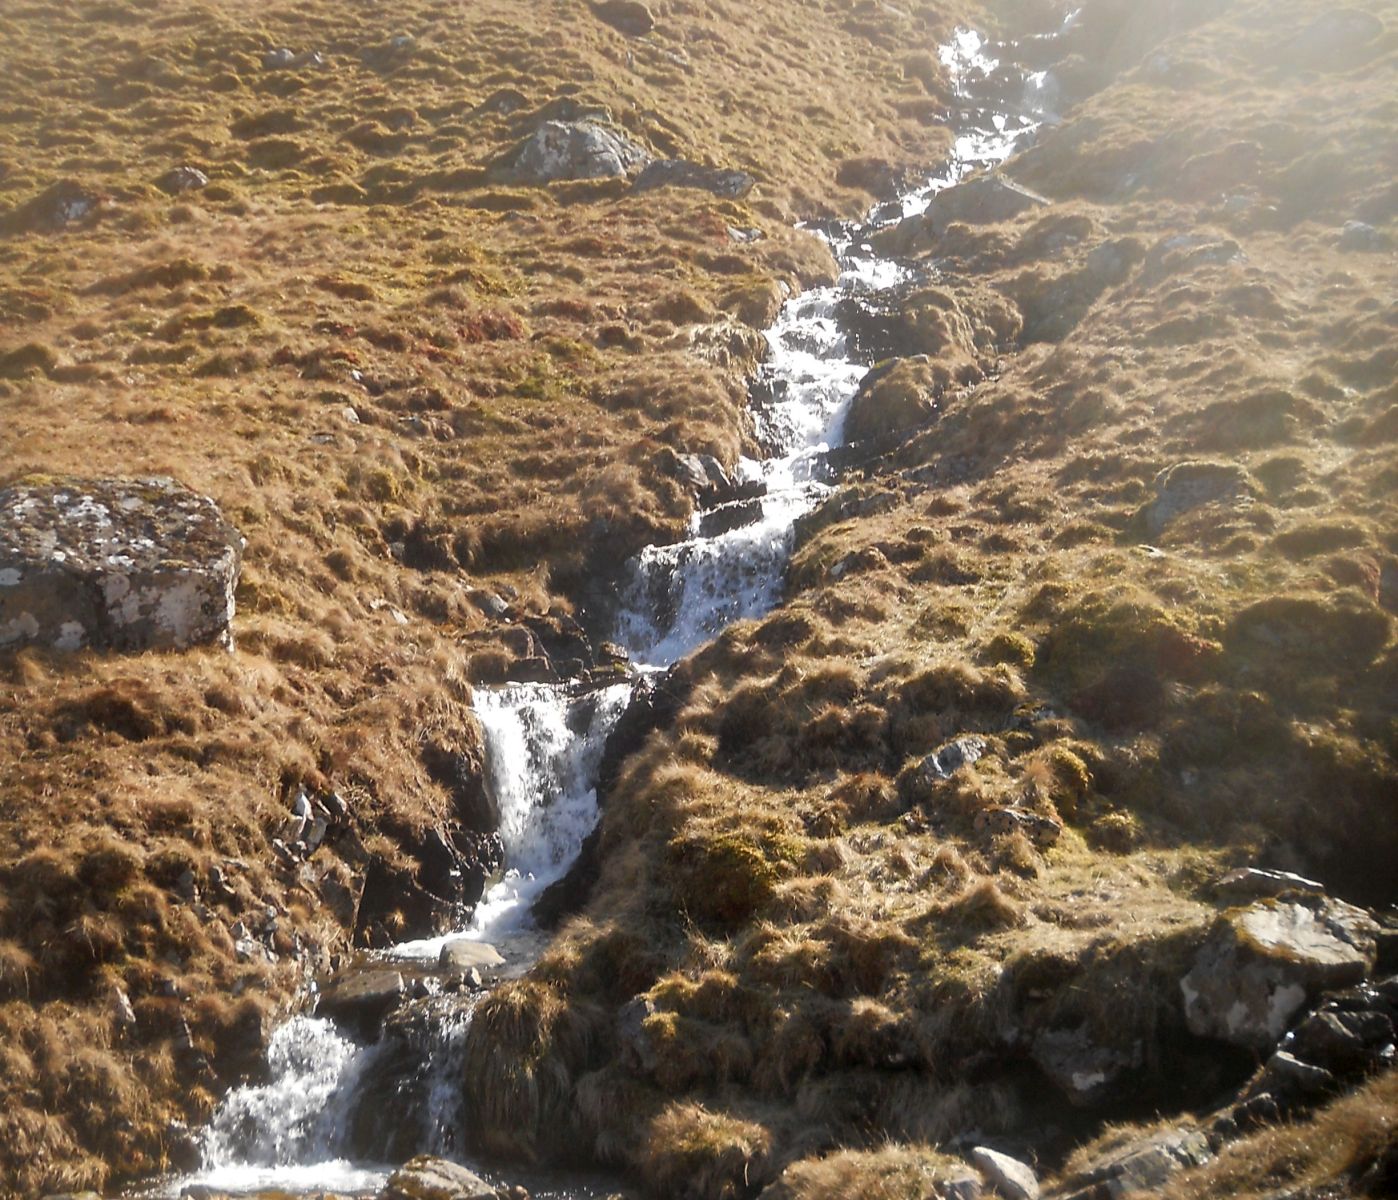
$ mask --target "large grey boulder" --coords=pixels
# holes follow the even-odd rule
[[[213,501],[167,478],[92,480],[70,479],[22,484],[0,491],[0,650],[30,643],[67,652],[84,648],[121,650],[180,649],[211,642],[231,647],[231,626],[243,541]]]
[[[379,1194],[379,1200],[497,1200],[497,1190],[466,1168],[450,1161],[427,1155],[420,1155],[410,1160],[391,1175]]]
[[[1181,984],[1187,1023],[1195,1035],[1215,1038],[1258,1051],[1270,1049],[1309,999],[1323,990],[1359,982],[1373,969],[1376,960],[1378,925],[1365,911],[1327,897],[1306,897],[1288,901],[1269,899],[1222,913]]]
[[[627,176],[650,161],[649,153],[619,129],[598,119],[590,118],[574,121],[545,121],[491,169],[492,177],[502,182],[530,185],[544,185],[550,182]]]

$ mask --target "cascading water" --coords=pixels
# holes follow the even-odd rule
[[[486,741],[489,787],[499,813],[499,827],[508,868],[503,878],[486,892],[466,929],[445,936],[399,944],[389,952],[391,958],[435,960],[445,943],[460,936],[495,943],[518,931],[528,918],[530,907],[540,892],[566,872],[598,818],[594,783],[606,740],[631,696],[631,684],[622,683],[576,694],[567,684],[520,684],[477,690],[474,707]]]
[[[618,638],[641,668],[664,667],[711,639],[733,620],[761,616],[778,602],[797,520],[831,491],[830,449],[841,444],[844,415],[866,369],[853,355],[836,315],[842,299],[874,295],[905,282],[907,270],[873,251],[868,238],[879,229],[926,209],[936,194],[977,168],[1001,163],[1036,123],[1020,113],[1005,116],[977,104],[973,85],[996,69],[979,34],[961,30],[941,51],[963,109],[953,116],[955,149],[943,169],[897,203],[878,207],[863,224],[836,224],[814,231],[827,240],[841,269],[835,283],[789,300],[766,336],[771,351],[753,400],[755,431],[770,457],[738,463],[737,479],[763,485],[750,523],[706,537],[710,513],[697,514],[685,542],[647,548],[633,560],[618,619]],[[508,871],[484,896],[467,928],[450,935],[401,944],[385,954],[393,960],[434,961],[445,943],[459,937],[507,944],[528,928],[530,907],[541,891],[566,872],[598,817],[594,783],[605,742],[631,695],[630,683],[586,691],[570,685],[524,684],[478,690],[474,707],[485,734],[491,794],[498,809]],[[203,1136],[205,1170],[191,1180],[217,1189],[362,1192],[380,1185],[387,1169],[346,1161],[360,1085],[386,1048],[357,1046],[326,1020],[297,1016],[277,1030],[269,1049],[269,1083],[231,1091]],[[422,1062],[406,1077],[395,1118],[415,1121],[417,1148],[457,1156],[462,1152],[461,1059],[472,1008],[448,1005],[418,1050]],[[1038,113],[1053,89],[1043,76],[1025,75],[1024,109]],[[546,1186],[534,1194],[575,1197],[593,1194],[586,1185],[571,1183],[561,1191]]]
[[[926,210],[935,195],[978,168],[1001,163],[1037,124],[1027,116],[992,113],[972,104],[969,81],[988,76],[997,67],[979,34],[962,30],[940,52],[967,110],[959,114],[954,151],[942,170],[897,203],[877,208],[863,224],[839,224],[814,231],[829,243],[840,269],[836,282],[789,300],[766,335],[770,353],[760,383],[769,400],[752,408],[758,439],[771,453],[764,461],[741,460],[735,473],[744,481],[759,481],[766,487],[755,522],[711,536],[701,536],[707,514],[696,515],[691,538],[673,545],[648,547],[631,561],[615,635],[641,666],[665,666],[707,642],[733,621],[761,616],[778,603],[797,520],[831,492],[828,451],[842,444],[844,417],[867,367],[855,359],[835,315],[842,299],[890,290],[908,278],[904,267],[874,253],[867,239],[879,229]],[[1026,85],[1026,105],[1043,89],[1041,79],[1036,88]]]

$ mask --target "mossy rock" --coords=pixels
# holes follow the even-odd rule
[[[734,833],[709,836],[694,834],[674,839],[668,847],[668,858],[672,870],[671,885],[676,905],[697,920],[729,927],[743,924],[771,900],[782,873],[780,851],[774,853],[749,834]]]
[[[1226,641],[1230,650],[1247,658],[1280,656],[1315,670],[1353,668],[1370,663],[1389,642],[1393,619],[1358,592],[1346,591],[1327,597],[1316,595],[1275,596],[1250,605],[1235,615],[1228,627]]]

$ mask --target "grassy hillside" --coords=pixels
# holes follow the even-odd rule
[[[492,992],[472,1027],[472,1079],[482,1140],[495,1151],[621,1163],[659,1195],[733,1196],[808,1158],[782,1185],[798,1196],[925,1179],[937,1161],[897,1147],[1058,1124],[1054,1152],[1096,1132],[1103,1111],[1069,1114],[1004,1047],[1021,1030],[1072,1025],[1140,1060],[1137,1090],[1110,1103],[1114,1120],[1201,1105],[1248,1068],[1183,1037],[1173,990],[1219,903],[1207,886],[1226,867],[1250,862],[1306,872],[1354,902],[1392,904],[1398,831],[1398,532],[1396,4],[1361,0],[1380,33],[1326,44],[1302,0],[1090,0],[1059,80],[1063,116],[1009,171],[1051,203],[1009,221],[885,235],[942,273],[886,323],[901,364],[885,380],[887,412],[921,414],[899,447],[868,463],[802,528],[783,608],[731,630],[677,670],[682,711],[629,761],[604,815],[602,881],[532,978]],[[477,834],[481,749],[470,689],[570,624],[626,552],[681,531],[695,503],[671,471],[672,453],[751,451],[745,387],[784,294],[830,277],[834,264],[795,219],[858,212],[946,150],[947,85],[930,50],[958,22],[1047,31],[1062,7],[1026,0],[971,9],[858,0],[655,1],[653,31],[631,36],[581,0],[248,5],[227,0],[5,5],[0,36],[0,486],[32,477],[167,473],[214,497],[248,540],[232,653],[0,656],[0,1193],[99,1188],[168,1165],[313,970],[350,945],[357,888],[375,871],[405,886],[382,931],[415,931],[434,838]],[[601,180],[523,188],[490,169],[544,119],[600,110],[653,153],[751,173],[744,199]],[[1361,1149],[1305,1152],[1279,1134],[1181,1186],[1180,1195],[1246,1194],[1263,1175],[1315,1186],[1373,1158],[1392,1090],[1382,1082],[1324,1117]],[[343,797],[350,816],[304,863],[276,851],[300,788]],[[926,754],[960,736],[982,739],[985,755],[944,781],[920,769]],[[201,170],[208,185],[171,195],[177,166]],[[266,62],[281,47],[322,61]]]

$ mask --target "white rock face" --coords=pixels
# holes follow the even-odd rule
[[[996,1192],[1008,1200],[1038,1200],[1040,1192],[1038,1180],[1033,1169],[1026,1164],[1009,1156],[985,1147],[977,1147],[971,1151],[970,1160]]]
[[[1260,1051],[1273,1045],[1311,994],[1324,988],[1344,986],[1361,980],[1375,966],[1377,925],[1365,911],[1324,896],[1294,901],[1266,900],[1222,914],[1181,985],[1188,1025],[1196,1035],[1216,1038]]]
[[[0,650],[35,643],[61,651],[179,649],[212,642],[231,647],[231,625],[243,540],[222,515],[214,501],[165,478],[68,480],[21,485],[0,491]]]

